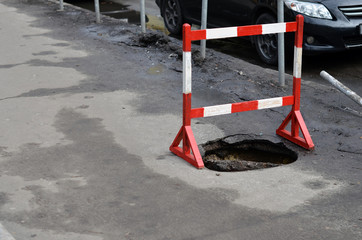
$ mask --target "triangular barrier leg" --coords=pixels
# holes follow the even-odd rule
[[[310,150],[314,149],[314,144],[309,133],[302,116],[299,110],[298,111],[294,111],[292,110],[280,126],[276,131],[277,134],[298,145],[306,149]],[[291,131],[288,131],[285,129],[290,122],[291,124]],[[299,137],[299,130],[301,130],[301,132],[304,138]]]
[[[195,139],[192,131],[191,126],[182,126],[175,139],[170,147],[170,151],[172,152],[176,155],[182,158],[197,168],[204,168],[204,164],[200,153]],[[182,148],[179,146],[182,140],[182,142],[183,147]]]

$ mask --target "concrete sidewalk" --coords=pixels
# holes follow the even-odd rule
[[[91,13],[68,7],[64,13],[56,11],[57,5],[47,1],[20,1],[0,0],[0,79],[2,86],[0,93],[0,110],[3,114],[0,120],[0,221],[17,240],[34,239],[68,239],[72,240],[125,239],[338,239],[361,239],[361,157],[360,153],[361,117],[348,115],[348,120],[342,127],[338,121],[347,117],[342,113],[331,116],[336,122],[324,121],[329,111],[319,101],[331,89],[311,84],[305,86],[311,97],[304,103],[305,114],[317,146],[315,152],[310,152],[288,145],[299,153],[299,159],[295,164],[258,171],[230,173],[219,173],[205,169],[198,170],[171,154],[168,149],[181,124],[181,74],[167,67],[168,61],[178,65],[180,61],[167,59],[168,53],[162,53],[159,49],[134,47],[109,40],[118,34],[137,36],[137,27],[107,20],[100,26],[94,25]],[[287,110],[266,112],[245,113],[244,125],[235,124],[236,118],[221,117],[217,120],[199,120],[194,122],[193,129],[199,144],[235,133],[254,133],[274,142],[282,141],[273,133]],[[210,101],[222,101],[230,97],[217,89],[204,94],[207,81],[196,81],[195,91],[200,94],[195,99],[195,104],[204,104]],[[244,63],[239,60],[232,60],[250,79],[247,84],[252,85],[257,76],[276,76],[276,72]],[[335,128],[346,135],[342,142],[348,151],[337,151],[335,145],[325,139],[340,136],[330,128]],[[203,76],[202,69],[195,68],[196,77]],[[347,168],[341,170],[342,161],[349,164]],[[262,94],[262,90],[255,88],[254,95]],[[312,110],[311,103],[318,109]],[[234,88],[229,80],[229,88]]]
[[[0,239],[3,240],[14,240],[14,239],[10,233],[1,225],[3,224],[0,224]]]

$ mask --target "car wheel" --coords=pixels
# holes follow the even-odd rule
[[[273,65],[277,65],[278,59],[278,49],[277,34],[267,34],[265,35],[261,35],[255,36],[254,41],[256,49],[256,50],[262,61],[268,64]],[[259,16],[256,22],[256,24],[261,24],[274,23],[276,22],[276,18],[268,13],[264,13]]]
[[[179,3],[178,0],[165,0],[162,8],[163,12],[163,16],[165,25],[167,29],[171,34],[180,35],[181,35],[183,22],[181,8]]]

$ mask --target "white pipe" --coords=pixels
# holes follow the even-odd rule
[[[140,13],[141,17],[140,15],[141,20],[139,21],[141,21],[141,25],[142,33],[146,33],[146,29],[145,16],[145,0],[140,0]]]
[[[99,0],[94,0],[95,6],[96,22],[96,23],[100,23],[101,22],[100,13],[100,9]]]
[[[208,4],[208,0],[202,0],[202,8],[201,25],[201,29],[206,29],[207,27],[207,20]],[[201,53],[202,59],[205,59],[206,55],[206,40],[201,40],[200,46],[201,48]]]
[[[284,33],[278,33],[278,64],[279,78],[279,82],[280,86],[285,86],[285,57],[284,44]],[[278,21],[279,23],[284,22],[284,1],[282,0],[278,0],[277,13],[278,11]]]
[[[353,91],[344,85],[336,79],[330,75],[326,72],[325,71],[321,71],[320,76],[324,79],[331,83],[331,84],[343,93],[361,106],[362,106],[362,98]]]
[[[63,0],[61,0],[59,1],[60,7],[59,11],[60,9],[60,11],[64,11],[64,5]]]

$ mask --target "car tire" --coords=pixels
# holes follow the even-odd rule
[[[183,20],[181,8],[180,4],[178,0],[165,0],[163,3],[162,12],[163,10],[162,14],[164,21],[165,26],[170,33],[176,35],[181,35],[182,31]]]
[[[264,35],[259,35],[254,37],[254,42],[256,49],[256,50],[262,61],[270,65],[277,65],[278,61],[278,49],[277,34],[268,34]],[[256,24],[263,24],[274,23],[276,22],[276,18],[270,14],[268,13],[264,13],[259,16],[256,21]]]

